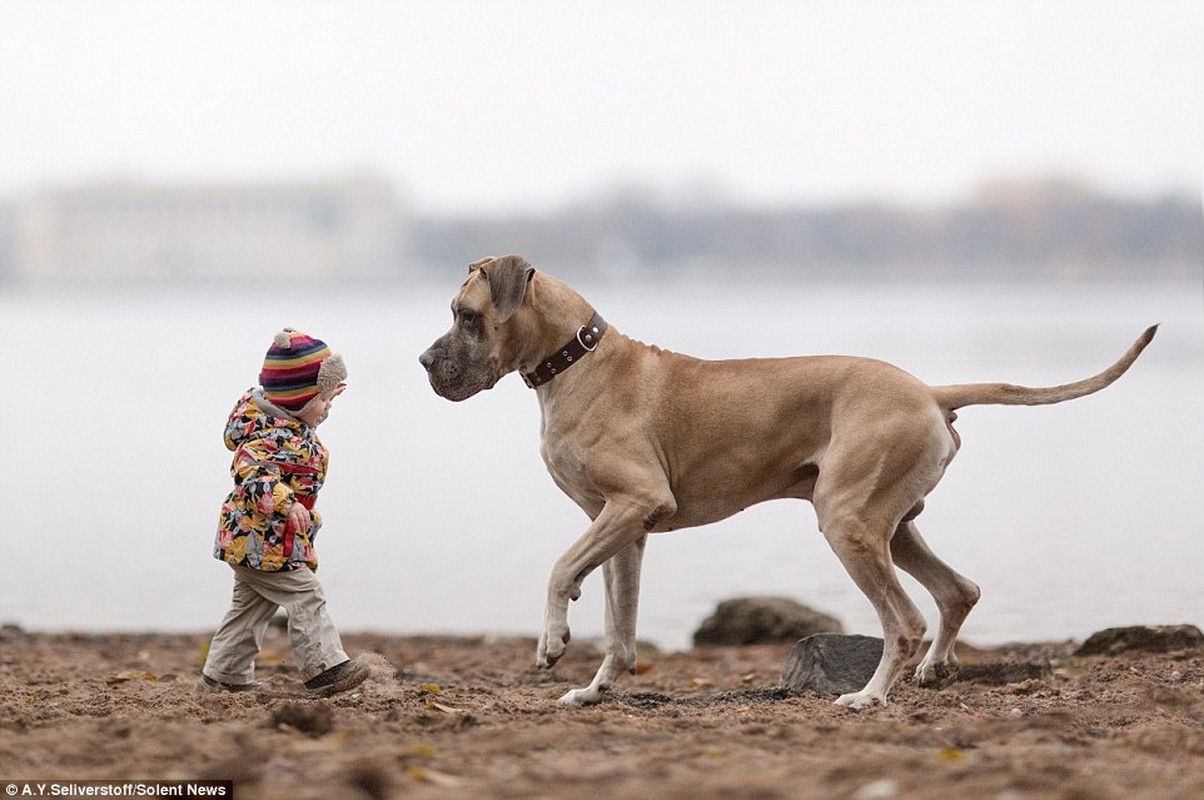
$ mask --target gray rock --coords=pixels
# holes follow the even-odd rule
[[[789,691],[798,693],[813,692],[821,696],[848,694],[862,689],[872,677],[883,652],[883,642],[881,638],[857,635],[815,634],[798,641],[786,659],[781,686]]]
[[[693,636],[695,646],[706,645],[738,646],[765,643],[777,643],[790,642],[815,633],[828,632],[840,633],[844,630],[838,620],[788,598],[780,597],[741,597],[720,602],[712,615],[704,620]]]
[[[0,642],[15,641],[21,640],[25,637],[26,633],[20,626],[12,623],[5,623],[0,628]]]
[[[1112,655],[1128,651],[1161,652],[1190,649],[1204,649],[1204,633],[1195,625],[1175,625],[1171,626],[1138,626],[1110,628],[1092,634],[1074,654],[1078,656],[1095,655]]]

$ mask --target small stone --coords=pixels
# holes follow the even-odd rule
[[[900,791],[898,785],[895,781],[888,779],[880,779],[864,785],[857,790],[852,796],[852,800],[885,800],[896,797]]]

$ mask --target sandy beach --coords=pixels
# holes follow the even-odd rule
[[[1074,657],[1075,642],[959,650],[963,664],[989,680],[958,680],[937,691],[901,681],[887,707],[853,713],[815,696],[790,696],[777,689],[789,644],[668,652],[643,647],[636,675],[623,679],[607,703],[570,711],[554,702],[565,690],[588,682],[600,656],[596,644],[576,641],[553,673],[533,669],[534,640],[490,637],[405,637],[365,634],[344,636],[349,652],[369,658],[374,674],[358,691],[328,699],[308,699],[293,670],[287,638],[273,629],[259,662],[260,693],[220,694],[198,691],[197,674],[209,635],[40,634],[7,627],[0,637],[0,782],[42,779],[230,779],[239,798],[810,798],[1184,798],[1204,797],[1204,654],[1198,650]],[[993,684],[1008,664],[1040,665],[1041,677]]]

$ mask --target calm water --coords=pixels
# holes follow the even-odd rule
[[[230,481],[221,432],[231,404],[254,380],[273,331],[287,324],[321,336],[344,353],[352,377],[321,435],[332,452],[332,471],[320,502],[327,522],[318,546],[334,617],[344,631],[538,633],[547,574],[555,559],[585,527],[585,516],[554,487],[539,458],[537,402],[516,376],[460,405],[434,396],[415,358],[447,325],[457,274],[443,286],[292,298],[268,293],[255,305],[214,295],[8,292],[0,297],[0,341],[5,342],[0,410],[0,516],[5,557],[0,562],[0,620],[34,629],[211,630],[227,607],[231,576],[209,554],[218,508]],[[963,630],[965,639],[983,645],[1018,639],[1079,638],[1113,624],[1204,622],[1204,302],[1200,285],[1010,288],[811,287],[726,284],[587,288],[585,293],[611,324],[631,336],[706,358],[849,352],[891,360],[931,383],[997,380],[1043,385],[1084,377],[1113,362],[1148,323],[1163,323],[1157,339],[1124,379],[1100,394],[1054,408],[966,408],[958,424],[964,447],[919,522],[936,552],[983,586],[983,599]],[[876,618],[818,534],[809,505],[782,501],[757,507],[720,524],[652,538],[645,562],[640,637],[679,648],[719,600],[741,594],[786,594],[839,616],[851,632],[878,633]],[[593,575],[570,615],[576,637],[602,633],[600,575]],[[933,606],[916,583],[910,589],[932,622]]]

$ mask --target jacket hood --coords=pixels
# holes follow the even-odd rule
[[[273,404],[264,397],[261,389],[255,388],[246,392],[236,404],[227,421],[224,437],[227,448],[233,451],[246,442],[262,438],[266,432],[274,429],[283,428],[289,429],[294,435],[303,435],[306,426],[283,410]]]

